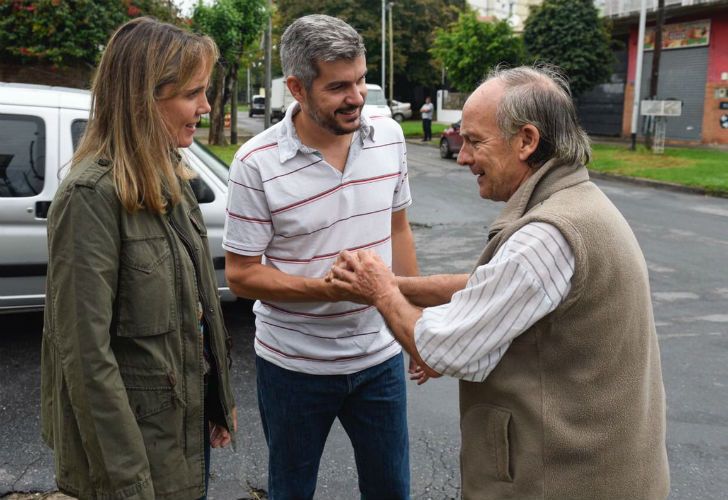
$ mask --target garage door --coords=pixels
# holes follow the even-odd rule
[[[666,138],[671,139],[697,140],[701,139],[708,60],[708,47],[668,50],[662,52],[661,57],[657,99],[678,99],[683,102],[682,116],[667,118]],[[644,53],[641,94],[643,99],[648,98],[653,52],[649,51]]]

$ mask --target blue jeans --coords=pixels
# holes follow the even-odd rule
[[[286,370],[259,357],[256,358],[258,403],[264,432],[269,449],[269,499],[274,500],[295,500],[312,499],[315,491],[320,460],[328,434],[335,418],[339,418],[353,445],[359,480],[359,487],[363,500],[409,499],[409,454],[404,366],[402,353],[382,363],[351,375],[313,375]]]

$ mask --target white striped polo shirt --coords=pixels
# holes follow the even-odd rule
[[[514,339],[556,308],[570,292],[575,263],[573,251],[559,230],[549,223],[532,222],[524,226],[508,238],[488,263],[478,267],[470,277],[464,289],[455,293],[448,304],[424,309],[422,316],[415,325],[415,343],[418,351],[427,365],[440,373],[469,381],[480,382],[494,369]]]
[[[288,274],[311,277],[324,277],[341,250],[374,249],[391,267],[391,214],[411,204],[404,137],[400,126],[390,118],[362,115],[360,130],[355,133],[343,173],[328,164],[318,152],[302,144],[296,133],[291,117],[301,109],[295,102],[288,110],[283,120],[250,140],[238,150],[230,168],[228,202],[223,241],[224,250],[244,255],[262,255],[262,263]],[[356,372],[387,360],[401,350],[374,307],[348,302],[296,302],[256,301],[253,309],[256,315],[256,354],[283,368],[311,374],[344,374]]]

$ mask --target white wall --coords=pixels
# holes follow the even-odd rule
[[[442,105],[445,101],[445,97],[449,91],[445,90],[438,90],[436,99],[437,105],[435,121],[450,124],[460,120],[462,113],[462,109],[443,109]]]

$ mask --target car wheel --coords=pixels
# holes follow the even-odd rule
[[[249,118],[252,118],[253,117],[253,113],[251,109],[248,114],[249,116]]]
[[[441,158],[446,159],[452,158],[453,154],[453,153],[450,148],[448,141],[444,138],[442,138],[440,142],[439,149]]]
[[[399,123],[402,123],[404,120],[404,115],[400,113],[398,113],[393,116],[393,119]]]

